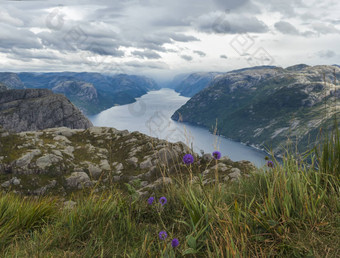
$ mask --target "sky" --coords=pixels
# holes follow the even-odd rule
[[[109,74],[125,73],[150,76],[157,80],[167,79],[177,74],[212,71],[223,72],[235,69],[259,65],[272,65],[285,67],[301,63],[310,65],[329,64],[340,64],[340,1],[332,0],[192,0],[106,0],[42,1],[38,0],[14,1],[0,0],[0,71],[21,72],[25,71],[44,72],[54,71],[97,72]]]

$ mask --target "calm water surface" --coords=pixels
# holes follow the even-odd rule
[[[145,134],[172,142],[182,141],[189,146],[193,146],[194,150],[199,154],[201,149],[206,153],[210,153],[215,150],[219,150],[223,156],[229,156],[233,161],[248,160],[259,166],[265,165],[264,158],[267,155],[263,152],[258,150],[234,141],[218,136],[213,135],[206,129],[183,123],[176,122],[171,119],[172,114],[189,100],[189,98],[181,96],[172,89],[160,89],[162,90],[152,91],[141,97],[134,103],[126,105],[112,107],[94,116],[90,116],[89,118],[95,126],[113,127],[120,130],[138,131]]]

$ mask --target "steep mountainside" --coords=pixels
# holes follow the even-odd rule
[[[195,95],[197,93],[208,86],[209,84],[219,73],[209,72],[211,73],[193,73],[186,76],[179,81],[176,83],[178,83],[175,87],[175,91],[180,93],[182,96],[191,97]]]
[[[78,129],[82,128],[86,129],[92,126],[92,123],[64,96],[59,94],[55,94],[51,91],[46,89],[26,89],[24,90],[9,90],[1,92],[0,97],[0,126],[7,130],[16,132],[36,130],[62,126]]]
[[[0,72],[0,83],[2,83],[6,85],[8,89],[24,89],[25,87],[21,80],[20,79],[17,74],[8,72]]]
[[[325,107],[325,102],[332,106],[340,97],[340,88],[333,84],[334,78],[334,69],[339,80],[340,68],[333,66],[317,66],[311,67],[304,65],[297,65],[286,69],[275,67],[258,67],[233,71],[216,77],[209,87],[198,93],[176,112],[172,117],[173,119],[204,126],[210,129],[216,125],[216,118],[219,133],[229,138],[262,148],[267,147],[272,147],[275,153],[282,153],[288,135],[293,143],[298,142],[300,151],[306,150],[309,143],[314,143],[320,126],[324,127],[329,126],[332,122],[331,116],[335,113],[335,109],[329,106]],[[323,81],[323,74],[326,75],[327,85]]]
[[[87,114],[95,114],[116,104],[122,105],[134,102],[136,97],[146,94],[149,90],[158,89],[157,84],[152,80],[146,77],[140,76],[121,74],[113,76],[108,76],[97,73],[89,73],[85,72],[81,73],[67,72],[62,72],[60,73],[20,73],[19,76],[27,88],[49,88],[56,92],[63,93],[76,105]],[[69,85],[72,89],[66,90]]]

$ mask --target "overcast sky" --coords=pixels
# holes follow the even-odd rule
[[[340,1],[334,0],[201,0],[115,0],[37,1],[10,1],[0,0],[0,71],[64,71],[142,74],[158,78],[171,76],[175,74],[197,71],[228,71],[233,69],[259,65],[273,65],[285,67],[299,63],[305,63],[310,65],[325,64],[340,64]]]

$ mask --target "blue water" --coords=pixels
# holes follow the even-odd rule
[[[207,129],[183,123],[176,122],[171,119],[172,114],[189,100],[189,98],[181,96],[172,89],[160,89],[162,90],[152,91],[141,97],[136,99],[137,101],[131,104],[113,107],[89,118],[95,126],[113,127],[120,130],[138,131],[147,135],[173,142],[181,141],[194,148],[194,151],[198,153],[202,150],[206,153],[211,153],[215,150],[219,150],[223,156],[229,156],[233,161],[248,160],[252,162],[257,166],[262,166],[266,163],[264,159],[266,153],[256,149],[222,137],[211,134]]]

